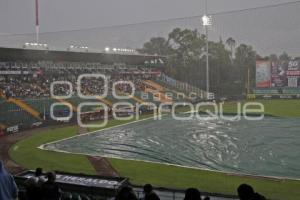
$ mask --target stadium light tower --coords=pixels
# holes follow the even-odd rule
[[[205,0],[205,14],[202,18],[202,23],[205,29],[206,39],[206,85],[207,99],[211,98],[210,97],[210,85],[209,68],[209,53],[208,36],[208,27],[211,26],[212,26],[212,21],[211,16],[208,16],[207,13],[207,0]]]
[[[39,42],[39,0],[35,0],[35,21],[36,35],[35,42],[26,42],[23,46],[23,48],[27,48],[42,49],[48,49],[48,44],[42,43]]]

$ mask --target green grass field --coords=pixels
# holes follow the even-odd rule
[[[265,108],[265,114],[268,115],[282,117],[300,117],[300,100],[255,100],[251,101],[241,101],[242,105],[247,102],[259,102],[263,104]],[[235,113],[237,109],[237,103],[235,102],[226,102],[224,105],[224,112]]]
[[[217,172],[195,169],[143,162],[109,158],[110,162],[120,175],[130,178],[131,183],[141,185],[145,183],[151,183],[156,186],[184,189],[190,187],[196,187],[204,191],[217,193],[230,194],[236,194],[236,189],[239,184],[244,183],[249,183],[259,192],[271,199],[296,200],[300,195],[300,181],[267,179],[254,177],[246,177],[233,175]],[[42,144],[73,136],[76,134],[77,130],[76,126],[68,126],[68,127],[52,129],[34,135],[15,144],[9,151],[11,158],[21,165],[29,169],[34,169],[40,166],[46,170],[57,170],[78,173],[95,174],[95,171],[85,156],[67,154],[41,150],[37,148]],[[275,101],[263,101],[266,107],[266,113],[274,116],[291,117],[299,117],[300,102],[292,100],[285,102],[281,100]],[[105,128],[125,123],[130,121],[121,121],[111,120]],[[225,109],[226,113],[234,111],[234,103],[230,103]],[[145,118],[150,116],[142,116]]]

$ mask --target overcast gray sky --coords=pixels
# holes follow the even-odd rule
[[[87,28],[91,27],[117,25],[170,18],[184,17],[198,15],[204,13],[204,0],[40,0],[40,14],[41,32]],[[0,33],[25,33],[34,32],[34,4],[35,0],[0,0]],[[261,6],[291,1],[293,0],[208,0],[208,8],[209,12],[215,12],[239,9]]]
[[[125,48],[139,48],[153,36],[165,36],[176,27],[193,29],[197,28],[200,32],[204,33],[200,18],[192,18],[181,20],[174,20],[118,27],[87,29],[94,27],[102,27],[138,23],[148,21],[156,21],[166,19],[203,15],[205,5],[204,0],[40,0],[40,41],[49,44],[51,49],[65,49],[72,44],[89,46],[91,50],[102,50],[107,46]],[[217,40],[221,37],[225,40],[229,37],[235,38],[238,44],[244,43],[252,45],[261,55],[268,55],[272,53],[281,53],[285,51],[295,56],[300,56],[300,3],[272,8],[260,9],[229,14],[213,15],[213,26],[209,32],[211,40]],[[34,33],[35,29],[35,0],[0,0],[0,46],[21,47],[26,42],[34,42],[34,34],[10,35],[11,34]],[[208,13],[214,13],[258,7],[294,1],[295,0],[208,0]],[[73,30],[84,29],[79,31],[56,32],[58,31]]]

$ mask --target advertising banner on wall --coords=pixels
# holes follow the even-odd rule
[[[15,125],[15,126],[8,127],[6,130],[7,133],[10,134],[16,133],[19,132],[19,125]]]
[[[286,75],[287,67],[283,65],[285,64],[280,64],[277,62],[271,62],[271,75],[272,79],[271,82],[271,87],[276,88],[285,87],[287,84],[287,79]]]
[[[256,88],[254,91],[255,94],[260,95],[271,95],[273,99],[276,96],[278,99],[282,94],[282,98],[287,98],[289,94],[291,98],[299,98],[300,92],[300,59],[292,59],[288,61],[274,61],[270,62],[265,60],[263,61],[257,61],[256,68]],[[269,86],[269,73],[268,75],[269,69],[271,76],[271,83]]]
[[[256,61],[256,87],[259,88],[270,88],[271,86],[271,65],[270,61],[262,60],[260,61]]]
[[[293,88],[295,88],[300,87],[300,59],[295,59],[297,60],[293,60],[289,61],[288,65],[287,74],[286,72],[287,76],[288,82],[287,86]]]

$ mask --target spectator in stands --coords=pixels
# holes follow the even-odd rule
[[[151,184],[146,184],[146,186],[145,184],[143,188],[145,196],[144,200],[145,199],[146,200],[160,200],[159,196],[153,191],[153,188]]]
[[[10,96],[10,92],[8,88],[7,90],[4,91],[6,99],[9,99],[11,95]]]
[[[41,195],[41,188],[42,184],[46,182],[46,180],[42,175],[42,168],[37,168],[35,172],[35,176],[31,177],[27,180],[25,181],[26,193],[28,199],[33,200],[39,200]]]
[[[253,188],[249,185],[245,184],[241,184],[238,188],[237,190],[239,198],[241,199],[239,200],[265,200],[267,199],[263,196],[257,193],[255,193]]]
[[[61,191],[57,183],[55,183],[56,175],[54,172],[48,172],[47,175],[47,179],[48,179],[44,184],[43,182],[41,190],[42,192],[42,199],[45,200],[60,200],[61,196]]]
[[[116,196],[115,200],[138,200],[138,199],[132,188],[128,186],[123,186],[125,187],[122,187]]]
[[[3,200],[10,200],[17,199],[18,197],[18,190],[16,184],[12,175],[8,173],[4,167],[4,163],[0,160],[0,199]]]

